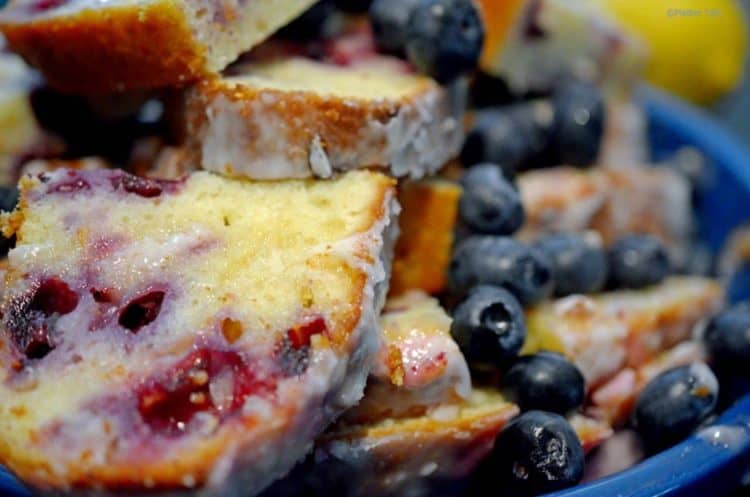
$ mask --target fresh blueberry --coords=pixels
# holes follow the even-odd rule
[[[520,357],[506,373],[503,378],[503,390],[510,400],[518,404],[522,411],[535,410],[541,410],[563,414],[580,406],[583,402],[585,394],[585,381],[583,375],[577,367],[560,354],[549,352],[540,352],[536,354]]]
[[[496,481],[502,485],[503,494],[516,495],[536,495],[574,486],[582,480],[584,469],[584,455],[582,445],[575,432],[566,419],[557,414],[540,411],[529,411],[510,421],[498,435],[486,469],[496,476]]]
[[[603,98],[601,92],[595,85],[580,83],[572,83],[561,86],[555,94],[554,100],[553,149],[555,158],[561,163],[574,166],[587,166],[593,164],[598,155],[604,131],[605,110]]]
[[[299,41],[309,41],[320,37],[327,18],[333,13],[335,6],[332,0],[320,0],[293,21],[279,30],[276,35],[285,39]]]
[[[5,212],[9,212],[15,209],[18,202],[19,197],[19,193],[18,189],[14,186],[0,186],[0,211]]]
[[[359,14],[367,12],[373,0],[335,0],[335,7],[344,12],[350,13]]]
[[[503,288],[481,285],[469,292],[468,297],[456,307],[451,326],[451,333],[469,363],[476,367],[485,368],[504,367],[518,354],[526,338],[526,328],[523,310],[515,297]]]
[[[19,195],[18,188],[11,186],[0,186],[0,211],[7,212],[14,210],[18,202]],[[15,244],[15,235],[10,238],[0,235],[0,257],[4,257]]]
[[[377,46],[380,51],[388,53],[402,54],[405,50],[407,27],[411,14],[419,0],[373,0],[369,10],[369,14]]]
[[[609,285],[614,288],[631,288],[636,289],[659,283],[670,274],[671,270],[669,258],[665,249],[660,241],[651,235],[632,234],[621,237],[610,247],[608,255],[609,265]]]
[[[651,449],[660,449],[675,444],[693,432],[713,411],[717,403],[719,384],[714,374],[704,363],[694,363],[690,365],[675,368],[662,373],[648,383],[638,397],[633,412],[633,423]]]
[[[511,235],[520,228],[524,221],[525,215],[520,195],[516,187],[504,177],[499,166],[491,164],[482,164],[474,167],[465,172],[461,180],[463,191],[459,205],[460,219],[473,231],[479,233],[501,235]]]
[[[543,254],[511,238],[496,236],[470,236],[459,243],[454,251],[448,274],[449,286],[453,293],[462,296],[472,287],[478,284],[490,284],[504,287],[514,294],[524,306],[531,305],[549,296],[554,287],[550,263]]]
[[[476,68],[481,54],[485,34],[480,13],[472,0],[420,0],[411,14],[407,25],[406,44],[406,52],[409,60],[420,71],[431,76],[441,83],[448,83]]]
[[[507,175],[512,176],[519,170],[549,166],[553,164],[548,152],[554,113],[551,103],[545,100],[537,100],[506,107],[498,107],[485,109],[476,113],[473,129],[469,133],[461,153],[461,160],[467,167],[481,162],[492,162],[502,166]]]
[[[743,302],[726,309],[711,320],[705,330],[704,339],[714,364],[722,370],[734,376],[750,376],[750,302]]]
[[[600,237],[594,233],[576,234],[568,233],[546,235],[537,240],[534,246],[548,257],[550,262],[555,285],[555,295],[560,296],[591,293],[601,290],[606,282],[607,274],[607,256],[602,246]]]

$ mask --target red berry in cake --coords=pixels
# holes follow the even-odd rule
[[[118,321],[120,325],[136,333],[143,327],[151,323],[158,317],[165,295],[165,291],[152,291],[134,299],[128,303],[120,313]]]

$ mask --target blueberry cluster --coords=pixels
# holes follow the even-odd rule
[[[561,165],[584,167],[592,165],[597,157],[604,132],[605,110],[604,100],[600,90],[595,85],[579,82],[568,82],[560,85],[550,97],[521,102],[510,105],[485,108],[476,112],[475,123],[467,138],[461,157],[463,163],[467,166],[488,162],[499,164],[508,175],[513,176],[517,171]]]
[[[512,237],[524,224],[525,214],[520,193],[513,179],[502,166],[484,162],[466,170],[461,180],[463,191],[459,204],[460,231],[466,234],[455,246],[448,276],[449,293],[459,301],[454,310],[451,333],[475,372],[501,372],[500,387],[507,398],[519,406],[523,413],[500,433],[493,454],[486,463],[488,473],[519,495],[534,495],[575,485],[582,478],[584,466],[583,450],[580,442],[564,415],[582,407],[586,394],[586,384],[581,371],[569,360],[558,354],[544,351],[519,358],[527,333],[523,307],[531,306],[551,296],[595,293],[607,288],[641,288],[658,283],[670,273],[669,256],[660,241],[650,235],[630,234],[619,239],[607,249],[597,233],[549,233],[527,245]],[[676,427],[666,427],[664,436],[680,437],[694,428],[693,421],[702,421],[715,405],[716,392],[706,367],[695,366],[665,379],[660,377],[643,394],[667,397],[662,390],[677,381],[699,381],[707,396],[694,403],[690,398],[674,399],[675,404],[660,408],[652,403],[634,414],[635,424],[645,433],[662,428],[664,409],[678,406],[692,417]]]

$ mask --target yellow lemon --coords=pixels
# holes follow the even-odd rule
[[[647,77],[650,82],[697,103],[709,104],[733,89],[742,81],[747,36],[744,13],[736,0],[596,0],[627,29],[649,44],[650,56],[647,68]]]

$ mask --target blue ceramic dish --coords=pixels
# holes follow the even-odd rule
[[[721,415],[711,427],[706,428],[686,441],[621,473],[558,493],[554,497],[710,497],[723,495],[736,488],[743,482],[750,483],[750,393]],[[698,220],[701,238],[714,250],[718,250],[733,228],[750,221],[750,151],[739,143],[719,125],[697,110],[663,94],[648,90],[644,95],[649,118],[652,155],[655,160],[667,158],[681,146],[690,145],[702,151],[712,164],[710,178],[698,197]],[[28,497],[29,495],[12,476],[0,470],[0,497]],[[734,298],[750,296],[750,286],[739,285],[731,291]]]

